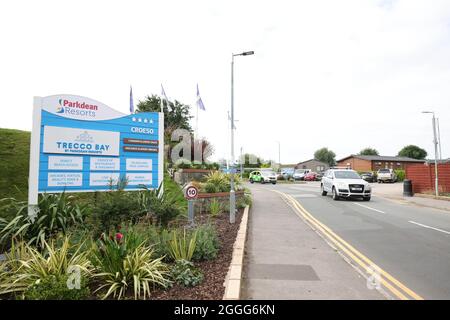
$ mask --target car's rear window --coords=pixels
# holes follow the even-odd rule
[[[382,173],[390,173],[390,170],[388,169],[380,169],[379,172]]]

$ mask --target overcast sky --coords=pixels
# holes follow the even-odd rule
[[[314,151],[325,146],[333,150],[339,158],[358,152],[365,147],[374,147],[383,155],[395,155],[406,144],[418,144],[434,156],[430,115],[420,114],[423,109],[435,110],[440,119],[443,157],[450,157],[450,1],[446,0],[262,1],[131,1],[4,1],[0,6],[0,84],[1,100],[0,127],[31,130],[32,97],[64,93],[86,96],[102,102],[125,113],[129,110],[129,87],[131,83],[136,103],[149,94],[159,94],[162,82],[168,96],[194,106],[197,82],[206,108],[199,117],[199,133],[213,143],[216,149],[215,158],[230,157],[228,114],[230,103],[230,54],[254,49],[256,55],[236,58],[235,69],[236,149],[237,155],[241,146],[248,152],[278,160],[278,145],[276,141],[281,141],[281,159],[283,163],[293,163],[312,158]]]

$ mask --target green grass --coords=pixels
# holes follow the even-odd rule
[[[30,132],[11,129],[4,129],[0,128],[0,198],[10,197],[14,197],[21,200],[26,200],[27,196],[28,184],[29,158]]]

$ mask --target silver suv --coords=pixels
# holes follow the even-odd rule
[[[352,198],[361,197],[366,201],[370,201],[371,197],[371,185],[361,178],[358,173],[353,170],[347,169],[330,169],[324,173],[321,183],[321,192],[322,196],[326,196],[328,193],[332,193],[333,200],[338,200],[341,198]]]
[[[391,182],[393,183],[397,181],[397,176],[394,170],[386,168],[387,169],[379,169],[377,173],[377,179],[378,183],[385,182]]]

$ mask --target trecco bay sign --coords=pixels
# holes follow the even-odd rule
[[[143,188],[157,188],[163,181],[163,137],[164,119],[162,113],[141,113],[129,115],[123,114],[99,102],[89,98],[71,95],[53,95],[55,96],[34,97],[33,126],[31,141],[29,191],[29,205],[36,205],[38,193],[77,192],[104,191],[109,190],[111,181],[115,183],[121,179],[128,179],[126,190],[137,190]]]

